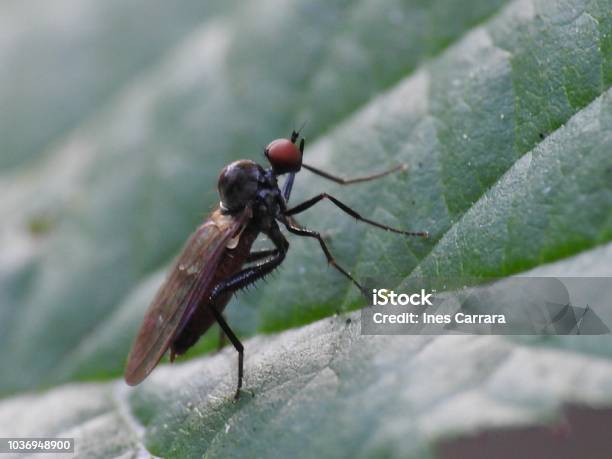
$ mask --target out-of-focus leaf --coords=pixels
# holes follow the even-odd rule
[[[120,88],[137,80],[178,43],[208,17],[219,13],[218,3],[223,3],[226,11],[231,12],[233,2],[183,0],[179,6],[163,1],[134,1],[62,0],[42,3],[30,0],[10,0],[0,4],[0,29],[2,33],[0,44],[0,149],[0,168],[13,168],[51,151],[54,144],[63,142],[68,132],[106,105],[111,105]]]

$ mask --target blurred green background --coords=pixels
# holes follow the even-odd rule
[[[605,244],[612,240],[612,22],[610,1],[397,0],[373,1],[256,0],[251,2],[59,0],[48,2],[6,0],[0,6],[0,363],[0,395],[19,408],[20,393],[78,381],[103,381],[119,377],[133,337],[150,299],[185,239],[217,203],[216,178],[223,164],[242,157],[264,162],[263,146],[306,122],[307,162],[346,175],[357,175],[405,162],[410,170],[376,182],[345,189],[303,172],[297,180],[293,203],[327,190],[365,214],[391,225],[430,232],[430,240],[409,240],[359,225],[324,203],[309,212],[300,222],[328,234],[336,257],[368,285],[400,286],[417,275],[508,276],[551,262],[568,262],[554,273],[575,273],[583,262],[605,276],[610,256]],[[315,242],[291,239],[291,252],[277,274],[254,290],[236,297],[227,310],[229,321],[243,337],[286,330],[364,306],[356,290],[326,264]],[[542,343],[560,353],[582,351],[588,365],[594,364],[592,353],[610,357],[610,340]],[[159,398],[175,403],[163,387],[138,394],[133,410],[151,425],[159,421],[151,412]],[[177,456],[203,453],[210,442],[178,453],[160,439],[154,450]],[[217,333],[209,333],[187,356],[200,355],[216,346]],[[300,425],[313,429],[317,422],[303,418]],[[369,423],[379,424],[372,403]],[[553,398],[560,405],[566,402],[564,391]],[[347,428],[348,440],[364,434]],[[401,446],[389,456],[409,454]],[[319,341],[303,339],[308,350]],[[234,373],[219,370],[219,381]],[[607,375],[611,367],[606,359],[601,371]],[[226,428],[220,420],[212,430]],[[585,262],[567,258],[583,255]]]

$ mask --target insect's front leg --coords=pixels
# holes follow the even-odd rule
[[[209,306],[215,318],[215,319],[238,353],[239,357],[238,368],[238,383],[236,392],[234,398],[236,401],[239,397],[243,378],[243,369],[244,347],[227,323],[222,315],[214,305],[210,304]]]
[[[352,178],[349,179],[335,175],[306,164],[302,162],[302,167],[322,177],[342,185],[346,185],[374,180],[398,171],[403,171],[407,169],[407,165],[403,164],[398,165],[390,169],[380,172],[364,176]]]

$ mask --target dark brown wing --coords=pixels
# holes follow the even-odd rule
[[[165,281],[158,291],[145,316],[129,356],[124,376],[129,385],[137,385],[149,375],[171,344],[185,317],[189,312],[189,308],[199,303],[201,296],[207,289],[226,247],[233,244],[232,238],[237,237],[245,227],[252,215],[250,209],[246,208],[239,216],[224,215],[218,209],[191,235]]]

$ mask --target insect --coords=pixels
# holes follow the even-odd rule
[[[351,179],[344,179],[303,163],[304,141],[299,132],[293,131],[290,139],[277,139],[269,144],[264,152],[271,167],[266,169],[251,160],[239,160],[224,167],[218,179],[219,206],[189,238],[165,281],[160,288],[148,309],[129,355],[124,377],[128,385],[137,385],[147,377],[169,348],[171,361],[188,350],[216,321],[238,353],[238,381],[235,398],[239,398],[243,377],[244,347],[221,314],[233,293],[263,278],[282,263],[290,246],[279,227],[278,222],[294,235],[316,239],[330,264],[368,296],[362,286],[332,256],[323,237],[317,232],[300,226],[293,216],[326,199],[343,211],[358,220],[385,230],[406,235],[427,237],[427,232],[411,232],[393,228],[363,217],[341,201],[326,193],[322,193],[294,207],[287,207],[296,174],[303,168],[342,185],[372,180],[406,168],[401,165],[377,174]],[[260,233],[266,234],[275,247],[270,249],[251,251],[251,247]],[[276,178],[288,174],[281,191]]]

